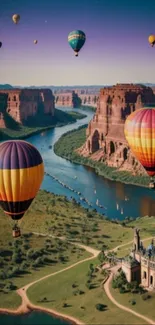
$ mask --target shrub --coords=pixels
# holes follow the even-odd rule
[[[103,304],[99,304],[101,303],[97,304],[95,305],[97,306],[95,306],[98,311],[104,311],[105,310],[107,306]]]

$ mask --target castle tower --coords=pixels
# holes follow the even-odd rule
[[[134,246],[135,252],[139,252],[140,248],[140,235],[139,234],[140,230],[136,228],[134,230]]]

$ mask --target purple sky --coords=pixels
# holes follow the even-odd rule
[[[15,85],[69,85],[112,84],[119,82],[151,82],[155,83],[155,47],[151,48],[148,43],[148,38],[149,34],[155,33],[155,0],[73,0],[1,0],[0,23],[0,39],[3,43],[3,47],[0,50],[0,83],[9,83]],[[67,41],[68,33],[75,29],[80,29],[84,31],[87,37],[86,42],[77,59],[74,54]],[[11,16],[15,13],[21,14],[21,21],[17,26],[12,23]],[[33,39],[38,39],[38,45],[33,44]]]

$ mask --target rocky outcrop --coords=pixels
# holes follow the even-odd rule
[[[127,116],[135,110],[151,104],[151,105],[155,104],[155,96],[151,88],[139,85],[127,84],[118,84],[115,86],[102,89],[100,91],[99,99],[96,112],[93,118],[89,124],[86,132],[87,138],[86,143],[77,151],[82,155],[91,157],[96,160],[102,161],[109,166],[116,167],[120,170],[127,170],[141,174],[145,173],[144,169],[132,154],[129,148],[124,135],[124,123]]]
[[[74,92],[76,91],[71,91],[73,92],[61,93],[55,94],[55,102],[57,106],[58,107],[62,107],[60,106],[65,107],[63,106],[67,107],[70,107],[77,108],[81,106],[81,100],[77,93]]]
[[[97,103],[99,98],[99,94],[97,93],[89,93],[88,91],[80,90],[74,90],[76,91],[71,91],[59,93],[55,93],[56,103],[57,106],[72,107],[76,108],[80,106],[81,105],[97,107]]]
[[[0,107],[1,113],[4,109],[3,105],[4,106],[7,113],[16,121],[21,124],[27,121],[28,117],[35,116],[41,109],[44,114],[47,114],[51,116],[54,116],[55,105],[54,102],[54,97],[51,90],[47,89],[8,89],[10,90],[2,89],[4,90],[0,90],[0,99],[1,97]],[[0,127],[4,127],[2,122],[3,116],[3,114],[1,114]],[[6,104],[2,105],[2,97],[3,99],[3,104],[4,102],[4,97],[5,99],[5,103]]]

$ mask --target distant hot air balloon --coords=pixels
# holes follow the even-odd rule
[[[2,46],[2,42],[0,42],[0,49]]]
[[[86,36],[84,32],[80,30],[76,30],[71,32],[70,32],[68,36],[68,42],[70,46],[71,46],[75,53],[75,56],[78,56],[78,53],[83,46],[86,40]]]
[[[37,44],[39,42],[36,40],[34,40],[34,44]]]
[[[12,17],[12,19],[15,24],[19,23],[20,19],[20,15],[18,14],[14,14]]]
[[[155,175],[155,108],[142,108],[137,110],[128,116],[128,117],[125,122],[125,126],[124,131],[126,139],[130,147],[132,152],[142,165],[148,174],[151,178]]]
[[[148,39],[148,40],[152,47],[154,46],[155,42],[155,35],[150,35]]]
[[[13,140],[0,143],[0,205],[4,211],[5,214],[14,221],[13,237],[17,237],[20,236],[20,230],[18,226],[18,221],[22,218],[32,202],[36,195],[40,187],[44,174],[44,167],[42,158],[40,154],[36,148],[28,142],[19,140]]]

